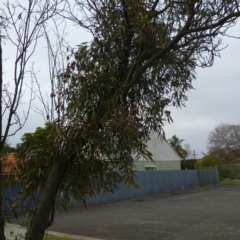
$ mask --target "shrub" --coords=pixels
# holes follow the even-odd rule
[[[195,165],[198,161],[199,160],[192,159],[190,160],[182,160],[181,163],[181,168],[182,170],[189,169],[195,169]]]
[[[202,161],[198,161],[195,165],[195,169],[197,169],[207,167],[212,167],[218,165],[220,165],[219,158],[217,156],[213,155],[208,155],[204,156],[201,160]]]
[[[220,181],[224,180],[224,179],[229,177],[229,170],[225,167],[223,165],[219,165],[221,166],[218,166],[218,170],[219,178]]]

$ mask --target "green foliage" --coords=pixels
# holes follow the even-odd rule
[[[218,157],[217,157],[213,155],[208,155],[204,156],[201,160],[202,161],[198,161],[195,165],[195,169],[198,169],[206,167],[211,167],[216,166],[220,164]]]
[[[23,190],[22,195],[25,196],[34,191],[32,190],[39,190],[43,185],[50,167],[56,159],[57,153],[57,149],[54,145],[54,135],[57,134],[53,132],[52,124],[46,124],[45,128],[38,127],[34,133],[25,133],[21,139],[22,143],[17,144],[16,148],[17,154],[16,152],[17,163],[18,161],[16,172],[17,178],[22,180],[20,181],[24,186]]]
[[[191,52],[177,50],[168,52],[161,57],[161,61],[155,60],[149,66],[149,60],[166,44],[171,40],[171,31],[162,19],[148,12],[148,2],[138,0],[131,2],[131,8],[125,8],[120,1],[99,1],[86,18],[85,24],[93,34],[94,38],[92,42],[80,44],[77,51],[69,52],[67,68],[57,76],[59,84],[57,109],[59,116],[48,130],[39,129],[33,134],[25,135],[18,157],[21,163],[19,170],[20,178],[24,183],[24,191],[42,186],[49,169],[60,158],[64,157],[69,163],[59,193],[66,201],[71,196],[81,199],[88,195],[92,196],[97,191],[113,191],[118,182],[135,186],[133,166],[135,160],[142,156],[151,160],[151,154],[147,149],[146,145],[151,129],[163,134],[162,127],[165,121],[171,121],[170,113],[164,109],[170,105],[181,106],[187,98],[185,94],[192,87],[191,83],[195,76],[195,59]],[[41,139],[42,130],[46,135],[45,140]],[[32,141],[32,136],[37,137],[37,142]],[[33,142],[30,146],[27,142]]]
[[[189,169],[195,169],[195,164],[199,161],[195,160],[182,160],[181,163],[181,168],[182,170]]]
[[[218,172],[220,181],[224,180],[224,179],[229,177],[229,170],[223,165],[219,165],[218,168]]]
[[[222,185],[229,184],[237,184],[235,183],[239,184],[240,182],[238,179],[231,180],[229,179],[224,179],[222,180],[221,180],[220,184],[224,184]]]
[[[126,146],[123,150],[114,143],[114,139],[109,139],[109,142],[102,142],[102,144],[107,144],[106,149],[107,147],[106,154],[112,147],[111,152],[115,151],[118,155],[113,158],[109,155],[108,160],[99,149],[92,151],[91,147],[94,143],[93,141],[89,141],[84,149],[77,149],[76,143],[73,143],[72,147],[80,154],[73,159],[65,175],[65,179],[60,186],[57,198],[62,203],[64,208],[71,202],[71,198],[74,197],[78,199],[85,199],[87,195],[93,196],[95,192],[104,191],[113,191],[116,183],[122,181],[126,184],[130,184],[136,186],[133,181],[133,170],[132,165],[133,161],[130,148]],[[33,194],[35,190],[39,190],[44,187],[45,181],[50,168],[58,159],[59,155],[62,154],[62,142],[59,141],[59,129],[56,124],[47,124],[45,128],[38,127],[34,133],[26,133],[22,138],[22,143],[17,145],[17,153],[18,167],[16,173],[17,176],[23,185],[23,190],[22,195],[25,197]],[[130,147],[133,133],[130,137],[126,137],[129,142],[127,143]],[[121,141],[124,139],[120,136],[117,140]],[[124,135],[125,127],[120,134]],[[70,156],[64,156],[69,160]]]
[[[222,177],[222,179],[226,179],[224,178],[231,179],[238,179],[240,172],[240,164],[227,164],[223,165],[220,165],[218,168],[220,177]]]
[[[77,23],[93,34],[92,42],[79,44],[77,51],[72,50],[68,51],[67,62],[67,67],[57,75],[58,89],[50,96],[58,98],[56,109],[58,116],[52,124],[43,129],[37,129],[36,133],[25,136],[19,150],[19,177],[24,183],[24,190],[27,194],[35,189],[43,187],[50,168],[54,169],[57,163],[68,163],[62,178],[57,183],[47,182],[51,185],[59,187],[59,196],[67,201],[72,196],[78,199],[83,199],[88,195],[92,196],[98,191],[113,191],[119,182],[135,186],[133,166],[136,159],[143,157],[151,160],[151,154],[147,149],[146,145],[151,129],[163,135],[163,126],[167,121],[172,122],[170,112],[165,109],[169,106],[183,106],[187,98],[186,94],[192,88],[192,82],[195,78],[195,69],[197,64],[205,67],[212,64],[214,56],[218,54],[218,48],[221,42],[215,35],[224,35],[219,30],[224,21],[213,25],[219,18],[220,10],[215,12],[214,7],[222,9],[218,4],[209,6],[200,2],[175,2],[166,4],[166,2],[137,0],[129,1],[111,0],[107,1],[87,1],[77,2],[74,8],[79,10],[83,16]],[[176,151],[184,158],[186,151],[179,144]],[[202,16],[197,13],[201,10],[210,16]],[[51,201],[46,198],[47,205]],[[36,143],[31,137],[37,138]]]
[[[47,235],[44,239],[45,240],[84,240],[82,239],[78,239],[74,238],[74,239],[66,237],[61,237],[51,236]]]
[[[161,1],[131,0],[127,1],[114,0],[104,1],[92,0],[88,1],[74,1],[73,10],[71,1],[66,1],[66,11],[60,10],[59,21],[62,22],[61,17],[67,14],[66,18],[72,20],[93,35],[92,42],[80,44],[76,50],[71,49],[67,57],[67,67],[57,74],[58,89],[51,93],[51,97],[55,98],[57,117],[54,122],[43,129],[37,129],[34,134],[26,134],[23,138],[23,143],[18,146],[18,155],[19,165],[17,173],[23,184],[23,196],[30,195],[36,188],[44,190],[32,219],[29,239],[41,240],[49,222],[49,216],[58,190],[58,195],[67,203],[73,195],[76,199],[85,199],[87,195],[93,196],[97,191],[114,191],[117,183],[122,182],[127,185],[134,185],[133,156],[151,159],[151,154],[147,149],[146,145],[151,129],[163,135],[162,128],[166,121],[171,122],[170,112],[165,109],[169,106],[183,106],[187,98],[187,93],[192,87],[192,82],[195,78],[195,69],[197,65],[204,67],[212,65],[215,56],[219,55],[222,36],[226,35],[228,28],[235,25],[240,14],[238,1],[189,1]],[[56,48],[64,52],[65,39]],[[179,153],[183,158],[187,153],[179,148]],[[15,114],[14,107],[10,109],[11,114]],[[47,18],[52,14],[41,14]],[[20,71],[23,77],[24,72]]]

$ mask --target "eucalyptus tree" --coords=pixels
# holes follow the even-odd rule
[[[207,67],[213,64],[215,56],[219,56],[223,36],[227,35],[227,30],[235,25],[240,13],[240,1],[207,1],[195,1],[121,0],[87,0],[85,1],[76,1],[74,6],[68,1],[68,9],[61,16],[92,33],[92,42],[79,44],[77,51],[69,51],[67,68],[56,76],[59,81],[58,90],[50,95],[59,99],[56,109],[59,114],[49,131],[53,149],[47,170],[41,173],[45,181],[29,178],[27,173],[31,170],[31,161],[23,161],[31,156],[33,150],[40,151],[43,146],[36,146],[22,155],[22,161],[25,166],[26,171],[21,173],[25,182],[34,185],[34,181],[39,181],[37,185],[40,186],[41,194],[37,207],[33,214],[27,238],[33,240],[42,239],[45,231],[51,224],[53,220],[53,214],[49,222],[49,217],[54,208],[55,197],[59,194],[67,197],[70,193],[76,198],[85,199],[86,194],[93,195],[97,191],[103,191],[114,190],[116,182],[121,182],[134,185],[133,158],[133,153],[138,157],[143,156],[151,159],[151,155],[146,148],[146,141],[149,137],[150,130],[154,130],[162,134],[165,121],[172,121],[170,113],[166,108],[170,105],[182,106],[187,99],[186,94],[192,87],[192,81],[196,78],[195,71],[196,66]],[[29,190],[25,189],[26,195]]]

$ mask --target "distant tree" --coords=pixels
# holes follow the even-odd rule
[[[197,158],[197,152],[194,150],[193,149],[192,155],[193,156],[190,158],[195,159]]]
[[[187,154],[185,158],[186,159],[190,159],[192,156],[192,151],[189,143],[184,143],[184,148],[187,152]]]
[[[6,142],[3,147],[1,152],[1,156],[8,155],[6,154],[16,152],[16,148],[15,147],[11,147],[11,145],[10,144]]]
[[[231,163],[238,162],[240,159],[240,124],[220,124],[209,134],[208,139],[207,147],[208,151],[209,154],[213,154],[217,156],[222,163]]]
[[[195,164],[195,168],[197,169],[205,167],[212,167],[220,164],[219,159],[219,158],[213,155],[207,155],[205,156],[199,161]]]
[[[171,139],[168,139],[168,141],[174,149],[179,155],[181,158],[186,159],[186,157],[188,154],[187,150],[185,150],[182,146],[182,142],[184,141],[183,139],[179,139],[176,135],[173,135]]]
[[[182,160],[181,163],[181,168],[182,170],[191,169],[195,169],[195,165],[197,162],[197,160],[191,159],[187,160]]]

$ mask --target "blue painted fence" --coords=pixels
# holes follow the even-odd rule
[[[182,190],[193,187],[211,185],[218,184],[218,173],[214,167],[210,169],[196,170],[182,170],[160,171],[143,171],[135,172],[136,177],[135,181],[140,188],[126,188],[123,184],[119,184],[117,188],[114,193],[108,192],[102,193],[98,193],[93,197],[87,197],[87,204],[93,204],[123,199],[144,195],[153,194],[177,190]],[[2,193],[5,199],[21,198],[20,191],[22,187],[18,184],[10,188],[6,188],[2,189]],[[73,205],[77,205],[82,204],[83,201],[73,200]],[[5,200],[5,209],[9,206]],[[22,209],[18,209],[18,213],[23,213]],[[20,203],[26,206],[26,203]]]
[[[177,170],[173,171],[140,171],[135,173],[136,177],[135,181],[139,188],[126,188],[123,184],[119,184],[117,188],[114,193],[110,192],[101,193],[97,193],[94,197],[89,197],[87,200],[87,204],[92,204],[105,202],[110,201],[124,199],[144,195],[159,193],[164,192],[184,189],[193,187],[200,186],[199,177],[196,170],[191,170],[183,171]],[[73,204],[76,205],[82,203],[74,200]]]

